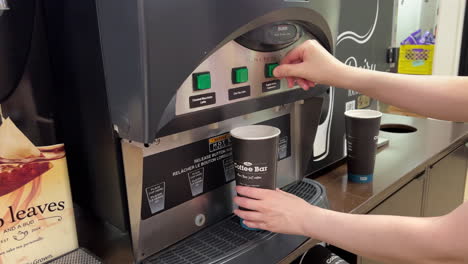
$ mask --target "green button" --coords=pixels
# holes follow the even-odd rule
[[[209,72],[203,72],[201,73],[197,73],[193,74],[193,87],[194,91],[200,90],[204,90],[212,88],[211,87],[211,77]]]
[[[265,67],[265,76],[266,78],[270,78],[274,77],[273,72],[273,70],[280,64],[276,63],[269,63],[271,64],[266,64]]]
[[[245,67],[241,67],[239,68],[234,68],[232,71],[232,80],[233,84],[244,83],[248,81],[248,69]]]

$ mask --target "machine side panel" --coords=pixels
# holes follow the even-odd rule
[[[142,12],[140,8],[143,1],[141,0],[130,1],[126,0],[95,0],[97,9],[99,29],[102,52],[102,58],[104,65],[104,72],[112,122],[117,128],[119,135],[125,138],[129,138],[143,142],[146,137],[145,132],[142,128],[147,125],[147,87],[145,77],[144,40],[142,17]]]
[[[67,152],[69,170],[73,197],[75,202],[84,207],[91,208],[96,215],[122,230],[128,230],[128,217],[125,187],[121,157],[120,148],[114,135],[109,113],[102,62],[94,0],[64,0],[60,1],[46,0],[44,4],[47,34],[55,94],[58,98],[57,113],[59,120],[59,134],[63,137]]]
[[[391,44],[391,37],[393,14],[393,1],[376,0],[359,0],[357,1],[342,1],[340,9],[339,31],[335,55],[339,60],[351,66],[381,71],[390,71],[390,66],[386,61],[386,53]],[[344,136],[345,132],[344,119],[344,111],[356,108],[367,108],[378,109],[378,101],[363,96],[354,91],[337,88],[333,88],[330,93],[332,116],[319,126],[315,145],[317,147],[314,154],[321,157],[310,164],[309,173],[316,173],[325,167],[342,160],[345,156]],[[351,13],[349,10],[355,10]]]

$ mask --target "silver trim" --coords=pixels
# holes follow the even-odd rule
[[[294,108],[291,115],[295,117],[291,121],[291,136],[293,137],[291,141],[291,157],[293,161],[294,165],[294,170],[296,173],[291,175],[292,177],[288,179],[284,177],[277,179],[277,185],[282,187],[287,185],[289,183],[303,178],[304,174],[303,164],[305,163],[302,158],[304,147],[302,143],[302,138],[307,135],[302,135],[302,120],[303,116],[301,111],[304,101],[302,100],[294,103]],[[290,175],[286,172],[278,169],[278,175]]]
[[[134,141],[131,142],[131,144],[142,149],[144,158],[161,152],[192,143],[197,141],[216,136],[229,131],[236,127],[250,125],[258,123],[290,113],[292,113],[292,104],[282,105],[280,108],[275,107],[244,115],[228,119],[201,127],[162,137],[157,140],[157,144],[153,143],[146,147],[141,143]]]
[[[330,143],[331,125],[333,120],[334,102],[335,98],[335,87],[330,87],[330,95],[329,93],[330,98],[329,103],[327,116],[325,120],[322,124],[318,126],[313,150],[314,161],[320,161],[326,158],[330,151],[329,147]]]
[[[121,143],[125,177],[126,183],[128,204],[130,223],[132,242],[132,246],[135,253],[140,247],[139,239],[140,233],[138,230],[140,230],[142,188],[143,164],[143,152],[141,148],[131,144],[127,140],[122,140]],[[141,257],[135,254],[135,259],[140,259]]]

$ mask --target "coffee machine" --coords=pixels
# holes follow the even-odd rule
[[[234,241],[243,238],[226,229],[226,225],[243,230],[232,216],[235,184],[229,130],[239,126],[257,124],[276,126],[281,130],[278,159],[278,187],[291,191],[295,190],[311,201],[322,201],[320,206],[326,206],[321,187],[312,183],[297,185],[313,169],[315,135],[321,120],[322,106],[329,87],[319,85],[307,92],[297,87],[288,89],[285,81],[274,78],[273,71],[288,51],[308,40],[315,39],[329,51],[334,52],[340,0],[307,1],[283,0],[243,0],[231,2],[209,0],[153,1],[103,0],[59,1],[46,0],[53,66],[57,84],[71,90],[63,99],[81,110],[64,107],[74,118],[63,120],[67,150],[74,159],[70,161],[72,187],[76,201],[83,201],[102,218],[120,228],[130,232],[135,260],[139,262],[159,263],[164,257],[190,238],[199,239],[187,248],[193,249],[199,243],[205,245],[203,251],[213,247],[205,236],[223,238],[216,230],[231,233],[233,241],[226,237],[223,245],[235,245],[225,251],[230,253],[210,262],[243,263],[237,245],[249,245],[249,260],[257,259],[265,264],[277,261],[305,242],[305,237],[275,236],[267,232],[249,232],[245,235],[271,241],[263,246],[276,253],[271,256],[254,257],[255,240]],[[203,263],[192,260],[181,253],[177,256],[189,263]],[[74,177],[74,169],[83,172]],[[80,152],[93,157],[79,157]]]

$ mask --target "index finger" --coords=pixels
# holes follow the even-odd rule
[[[256,199],[261,200],[268,196],[271,192],[275,192],[273,190],[257,188],[242,186],[238,186],[237,185],[236,190],[238,193],[239,194],[247,197]]]

